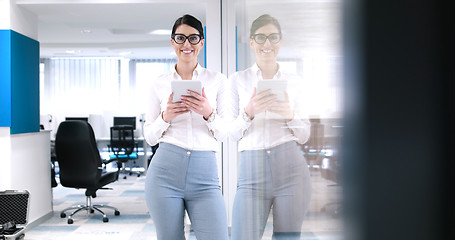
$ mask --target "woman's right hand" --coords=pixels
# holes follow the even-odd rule
[[[173,102],[173,94],[172,92],[168,99],[167,105],[165,111],[164,110],[162,114],[162,118],[165,122],[169,123],[172,120],[179,115],[186,113],[190,111],[185,105],[184,103],[180,102]]]
[[[252,119],[253,119],[255,115],[265,111],[266,110],[277,100],[277,96],[274,94],[272,94],[270,89],[261,92],[257,94],[256,93],[256,88],[254,88],[253,94],[248,104],[245,108],[245,112],[251,120]]]

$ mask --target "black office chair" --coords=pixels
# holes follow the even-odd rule
[[[303,146],[303,153],[311,170],[312,169],[320,167],[325,156],[324,150],[325,146],[324,125],[320,123],[320,119],[310,119],[311,123],[310,136],[307,142]]]
[[[151,147],[152,154],[149,158],[147,164],[147,168],[148,168],[151,162],[151,161],[153,158],[159,146],[159,143],[156,144],[152,146]]]
[[[321,170],[321,176],[326,179],[331,181],[335,183],[327,187],[341,187],[340,182],[340,175],[339,177],[340,165],[339,160],[336,155],[326,157],[327,161],[328,159],[327,166],[323,166]],[[329,202],[324,205],[321,209],[321,211],[329,214],[333,217],[339,217],[341,213],[342,208],[342,204],[340,200],[334,200],[336,201]]]
[[[341,136],[337,136],[332,138],[331,142],[328,147],[332,150],[332,154],[325,156],[324,160],[324,164],[322,164],[321,169],[321,177],[330,181],[334,183],[327,186],[329,187],[338,187],[338,188],[342,187],[341,184],[340,174],[341,168],[341,164],[339,156],[339,150],[340,146]],[[341,199],[335,199],[330,202],[326,203],[321,209],[321,211],[329,214],[333,217],[340,217],[342,209],[342,204]]]
[[[55,165],[56,161],[55,146],[55,141],[51,141],[51,164],[50,162],[51,168],[51,187],[53,188],[58,186],[58,184],[56,180],[56,176]]]
[[[104,212],[99,208],[108,208],[113,209],[116,216],[120,215],[119,209],[111,206],[105,205],[92,204],[91,199],[96,197],[96,191],[99,189],[108,189],[103,186],[118,180],[118,171],[103,174],[103,163],[98,150],[93,130],[89,123],[84,121],[77,121],[71,120],[62,122],[59,126],[56,134],[55,145],[56,157],[59,167],[60,182],[62,186],[79,189],[86,189],[86,205],[80,205],[67,208],[62,211],[60,215],[63,218],[67,217],[65,212],[75,209],[68,217],[67,223],[72,225],[73,221],[72,216],[78,212],[86,210],[93,214],[96,210],[103,215],[103,222],[110,221]]]
[[[127,173],[131,176],[134,172],[139,177],[142,173],[139,171],[133,171],[133,167],[129,167],[131,168],[126,170],[125,163],[132,160],[134,165],[138,157],[138,146],[134,138],[134,127],[129,125],[118,125],[110,127],[110,145],[108,146],[113,154],[109,156],[111,160],[116,160],[118,164],[118,167],[122,173]],[[126,176],[123,177],[126,179]]]

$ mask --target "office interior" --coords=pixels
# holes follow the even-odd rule
[[[135,163],[145,171],[153,150],[143,141],[142,130],[146,105],[144,97],[150,79],[170,69],[176,61],[166,35],[141,36],[132,48],[126,38],[145,33],[145,29],[110,26],[112,34],[120,36],[119,42],[91,43],[90,34],[96,33],[96,24],[82,21],[84,14],[99,16],[105,8],[107,18],[112,12],[122,16],[128,10],[156,12],[156,17],[142,15],[147,21],[161,23],[154,30],[169,29],[177,17],[189,12],[200,19],[205,26],[207,45],[198,58],[202,66],[229,75],[252,65],[255,59],[248,42],[249,28],[253,19],[266,12],[278,19],[283,29],[283,43],[278,60],[281,67],[301,77],[312,91],[306,92],[310,100],[306,106],[313,125],[322,125],[323,139],[316,158],[307,152],[309,144],[302,146],[302,152],[307,158],[311,172],[314,195],[302,228],[301,239],[448,239],[451,234],[447,226],[454,222],[442,207],[453,205],[445,192],[453,181],[447,169],[454,164],[448,161],[447,131],[453,130],[448,122],[454,116],[428,105],[453,107],[446,92],[448,85],[441,80],[442,76],[453,76],[453,70],[444,70],[441,76],[438,63],[449,59],[448,54],[425,42],[402,43],[416,41],[411,36],[427,38],[446,47],[454,35],[442,34],[454,24],[445,23],[439,28],[418,30],[412,27],[416,16],[425,16],[417,22],[430,25],[441,21],[436,15],[450,17],[441,5],[424,1],[411,10],[397,5],[395,10],[406,11],[412,16],[391,12],[386,15],[380,10],[388,10],[387,4],[376,0],[370,5],[363,5],[358,1],[264,1],[256,0],[214,1],[209,0],[189,1],[32,1],[2,1],[3,16],[0,20],[0,29],[10,29],[38,42],[40,46],[35,81],[38,86],[39,106],[33,127],[22,132],[14,117],[0,128],[1,150],[6,153],[0,164],[11,170],[2,175],[0,189],[27,189],[31,194],[25,239],[155,239],[153,223],[147,213],[143,197],[144,176],[130,175],[111,184],[112,190],[99,192],[92,201],[113,204],[122,211],[119,217],[109,213],[110,221],[104,224],[96,214],[78,216],[72,225],[59,215],[62,208],[85,201],[83,192],[60,186],[51,187],[49,166],[52,155],[51,148],[59,124],[67,118],[82,118],[92,125],[103,158],[109,158],[108,140],[115,117],[134,117],[136,121],[135,138],[142,144],[141,161]],[[219,174],[229,222],[236,190],[238,155],[235,142],[229,141],[221,144],[217,155]],[[64,32],[63,26],[49,24],[66,14],[75,18],[67,20],[67,26],[77,26],[82,37],[77,43],[45,38],[47,31]],[[443,160],[437,167],[425,159],[436,152]],[[191,230],[191,223],[186,219],[186,239],[196,239]],[[263,239],[270,239],[273,221],[270,217]],[[395,35],[397,46],[383,38],[382,34]],[[403,67],[386,69],[385,59]],[[422,219],[410,217],[416,208],[421,209]],[[413,168],[409,169],[408,153],[413,152]],[[441,120],[439,127],[429,123],[432,117]],[[420,116],[409,125],[409,115]],[[419,136],[413,135],[413,128],[422,129]],[[400,154],[392,153],[397,145],[401,146]],[[381,201],[392,191],[395,197]],[[343,160],[342,165],[334,164],[334,158]],[[392,19],[403,24],[398,26],[386,19]],[[389,91],[392,84],[401,91]],[[423,55],[416,55],[415,49],[423,50]],[[406,184],[422,186],[415,190]],[[410,35],[399,34],[401,30],[409,31]],[[432,143],[428,145],[427,137],[434,137]],[[417,87],[410,78],[419,79]],[[427,68],[429,60],[435,60],[434,64]],[[383,20],[381,25],[376,25],[374,20]],[[408,57],[398,53],[404,50]],[[430,186],[439,186],[437,191]]]

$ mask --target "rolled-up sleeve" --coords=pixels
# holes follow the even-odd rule
[[[216,115],[214,120],[210,122],[206,122],[207,126],[214,137],[217,141],[225,141],[228,135],[229,117],[232,110],[232,106],[228,98],[229,94],[229,90],[228,86],[229,86],[228,80],[222,73],[217,73],[216,81],[218,85],[217,88],[216,105],[216,109],[214,112]]]
[[[153,81],[149,88],[145,124],[144,122],[143,133],[144,137],[147,143],[152,146],[157,144],[159,139],[170,125],[163,120],[161,116],[162,109],[161,108],[161,101],[157,92],[157,87]]]

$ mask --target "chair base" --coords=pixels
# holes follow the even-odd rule
[[[136,177],[138,177],[142,176],[140,175],[144,173],[143,171],[135,171],[127,169],[123,167],[120,171],[120,174],[126,174],[130,175],[130,176],[134,174],[138,176]],[[128,177],[124,176],[123,179],[125,179]]]
[[[321,208],[321,212],[323,212],[327,213],[333,217],[333,218],[337,218],[340,217],[341,214],[342,206],[341,202],[331,202],[326,204]]]
[[[61,218],[65,218],[67,216],[66,212],[71,210],[75,210],[73,212],[69,214],[67,218],[67,223],[72,225],[73,221],[73,215],[84,210],[85,210],[90,213],[94,213],[96,211],[102,214],[103,218],[103,222],[108,222],[109,220],[108,216],[99,208],[109,208],[114,210],[114,215],[116,216],[120,215],[120,211],[116,208],[108,205],[100,204],[91,204],[91,196],[87,196],[86,199],[86,205],[80,205],[69,207],[61,211],[60,216]]]

